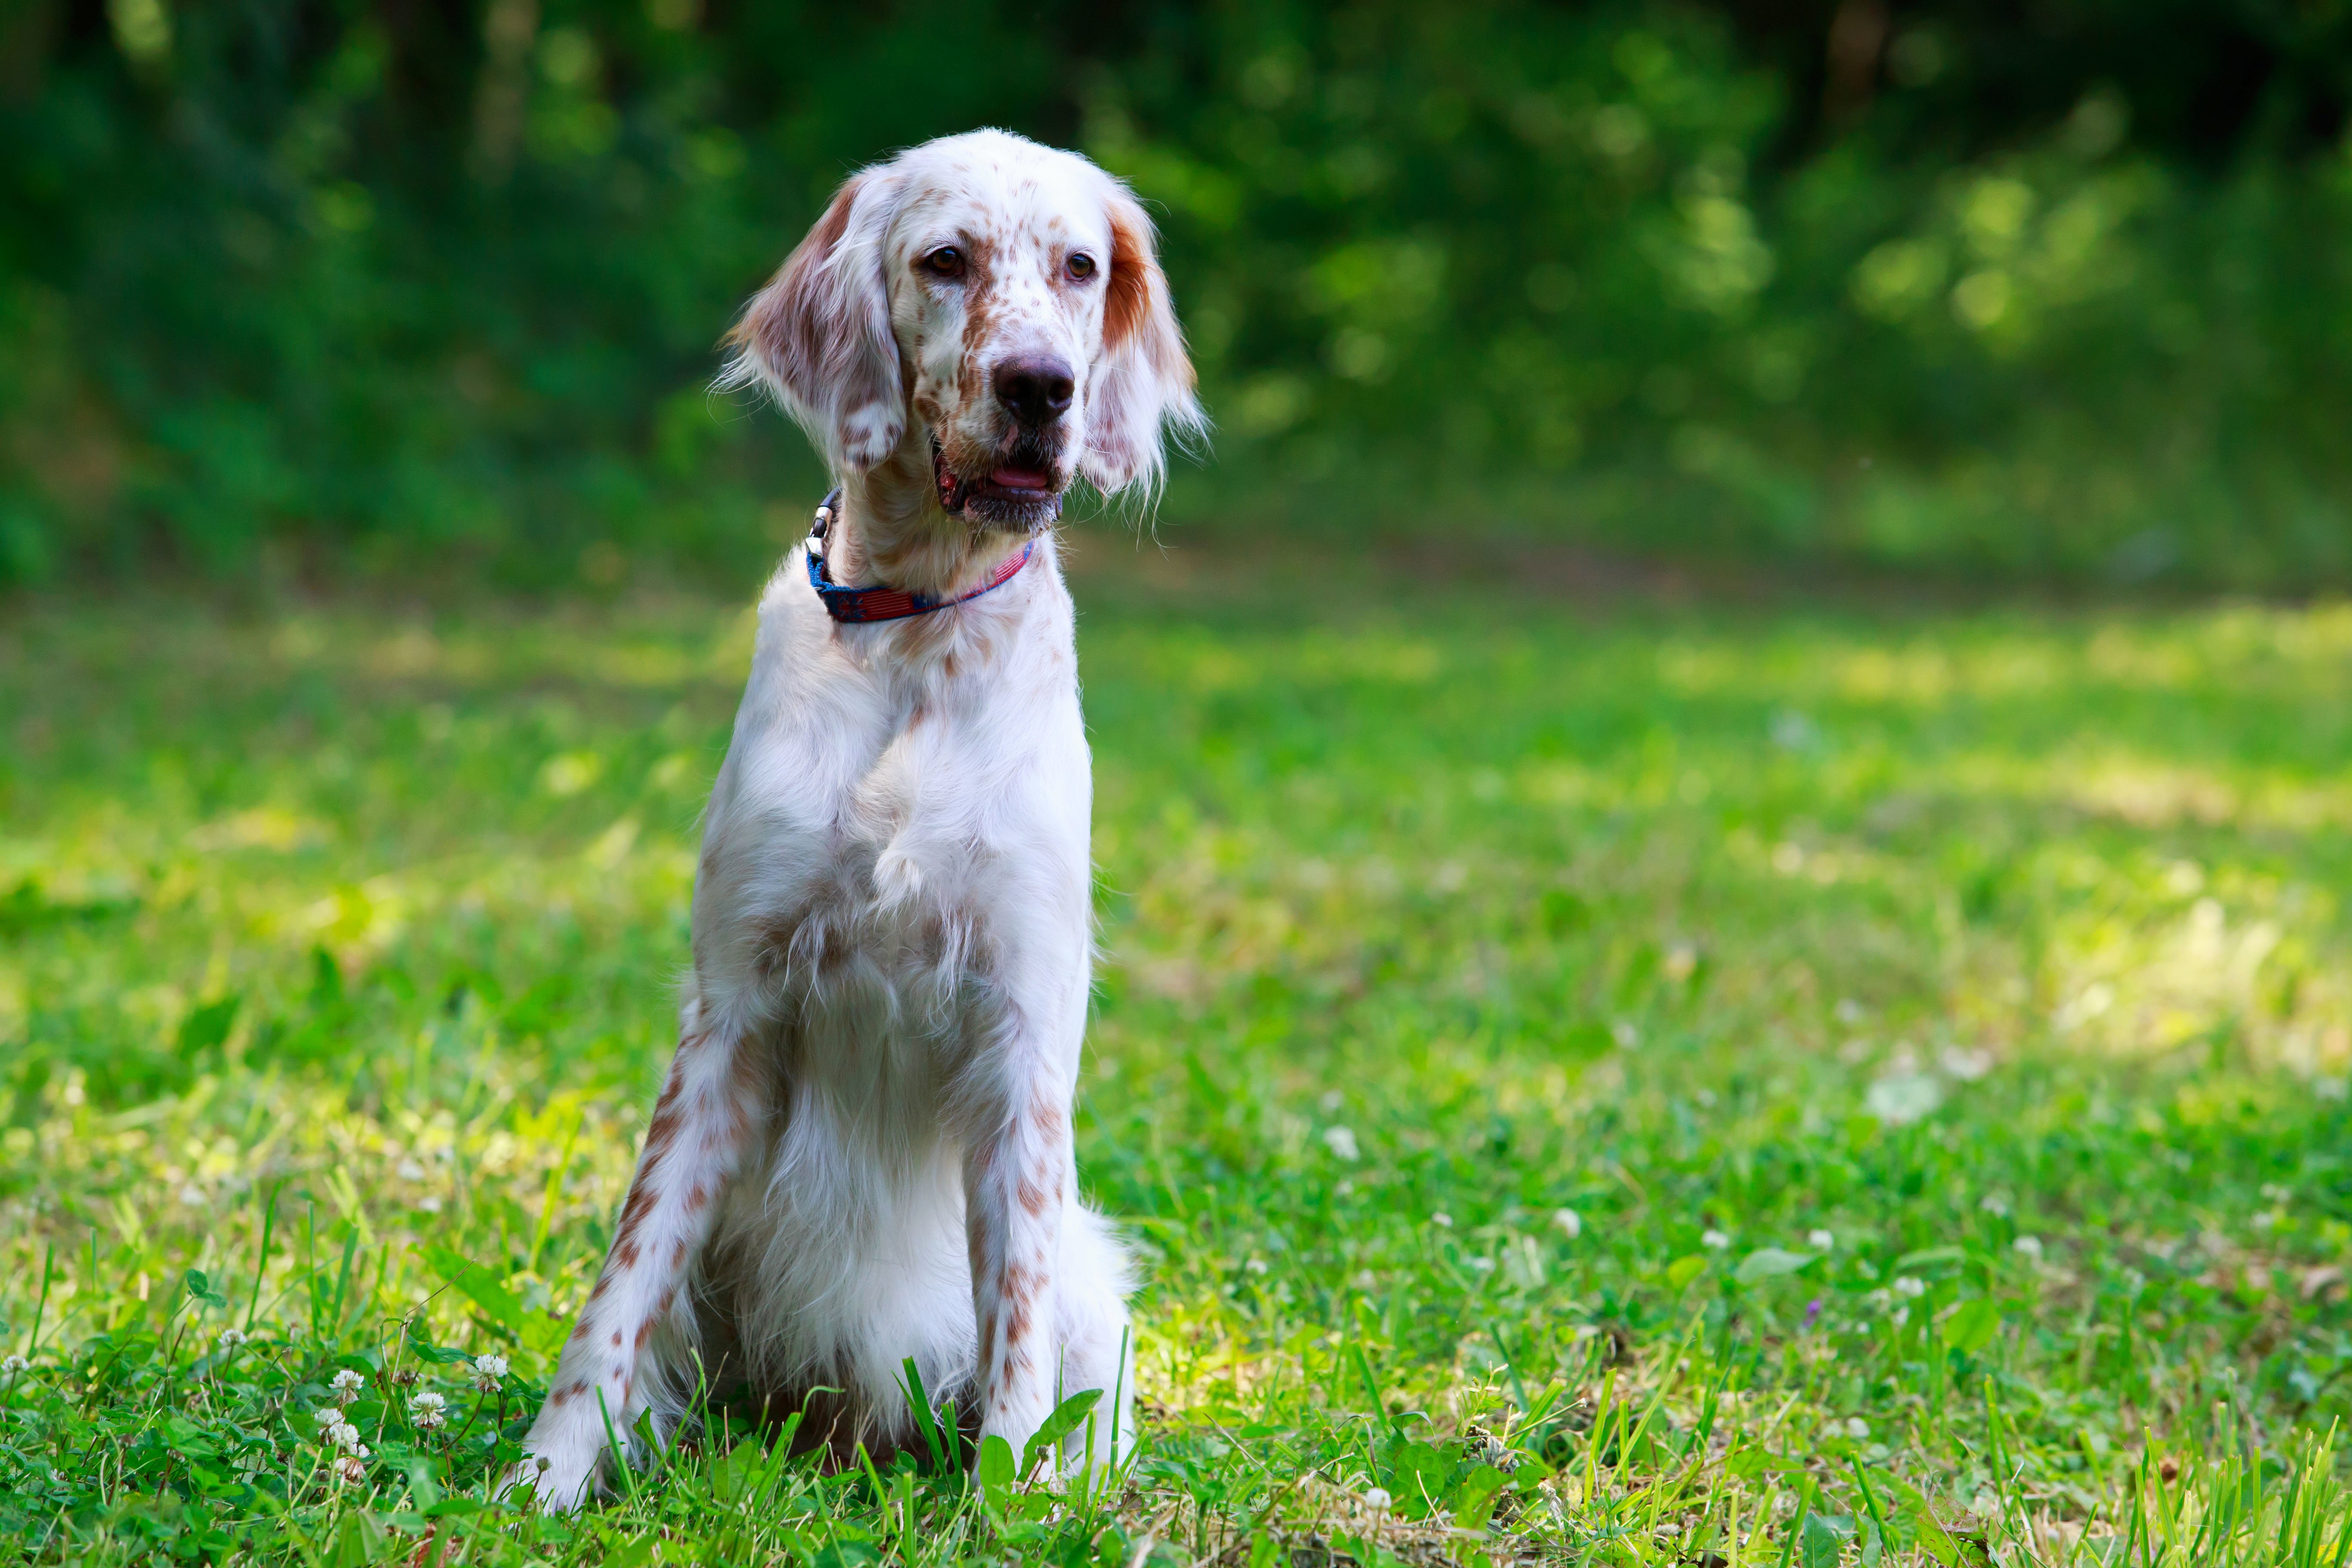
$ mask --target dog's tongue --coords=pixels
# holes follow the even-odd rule
[[[1048,477],[1041,471],[1026,468],[1007,467],[996,469],[990,476],[992,483],[1004,489],[1042,491],[1049,488]]]

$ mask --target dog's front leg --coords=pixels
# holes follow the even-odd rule
[[[967,1233],[978,1339],[982,1441],[992,1435],[1006,1439],[1017,1460],[1055,1403],[1058,1367],[1055,1342],[1058,1273],[1065,1209],[1074,1170],[1067,1083],[1040,1063],[1032,1081],[1008,1081],[992,1105],[992,1114],[967,1146],[965,1163]]]
[[[607,1259],[560,1358],[551,1392],[525,1443],[528,1457],[508,1477],[508,1486],[532,1481],[541,1506],[551,1511],[572,1508],[586,1495],[614,1437],[626,1448],[633,1423],[659,1397],[674,1411],[692,1391],[693,1368],[680,1363],[691,1338],[688,1310],[680,1294],[725,1183],[732,1176],[758,1107],[742,1030],[716,1021],[698,1000],[682,1010],[679,1044],[651,1120]]]

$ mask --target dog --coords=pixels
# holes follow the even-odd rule
[[[798,1410],[836,1454],[909,1444],[918,1431],[902,1365],[911,1356],[926,1390],[1023,1455],[1064,1397],[1094,1388],[1101,1398],[1051,1455],[1051,1471],[1118,1462],[1132,1439],[1128,1258],[1110,1226],[1076,1191],[1071,1119],[1091,982],[1090,759],[1079,707],[1072,614],[1054,531],[1065,490],[1079,478],[1106,497],[1157,487],[1167,439],[1205,427],[1150,222],[1128,188],[1084,158],[993,130],[926,142],[853,175],[736,325],[721,387],[762,387],[804,428],[839,482],[811,537],[764,588],[751,673],[705,816],[677,1042],[605,1260],[507,1486],[531,1485],[542,1508],[569,1510],[605,1484],[646,1415],[657,1442],[729,1388],[770,1415]]]

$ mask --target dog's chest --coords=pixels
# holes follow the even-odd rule
[[[715,795],[696,908],[697,931],[754,931],[746,960],[789,1009],[829,1032],[967,1035],[989,1002],[1044,954],[1083,963],[1087,927],[1089,771],[1068,643],[982,664],[934,659],[915,667],[818,658],[756,672],[728,764]]]

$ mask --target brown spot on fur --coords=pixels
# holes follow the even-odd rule
[[[591,1301],[603,1297],[611,1287],[613,1277],[609,1271],[600,1275],[591,1290]]]
[[[663,1109],[658,1110],[649,1123],[643,1148],[642,1157],[647,1159],[656,1158],[674,1142],[683,1120],[665,1100]]]
[[[1049,1179],[1042,1176],[1024,1176],[1018,1185],[1018,1200],[1024,1210],[1033,1216],[1041,1216],[1058,1195],[1058,1183],[1048,1184]]]
[[[1154,254],[1151,225],[1140,206],[1129,199],[1117,198],[1111,202],[1108,214],[1112,237],[1112,250],[1105,302],[1103,345],[1105,353],[1118,352],[1140,329],[1153,307],[1155,286],[1164,294],[1165,289]]]
[[[637,1349],[642,1350],[649,1340],[656,1328],[656,1319],[648,1318],[641,1323],[635,1336],[635,1342]],[[615,1339],[617,1343],[619,1337],[616,1333]]]
[[[635,1238],[629,1238],[622,1241],[614,1251],[614,1258],[623,1269],[634,1269],[639,1261],[640,1252]]]
[[[673,1249],[673,1265],[682,1267],[687,1260],[688,1250],[688,1244],[686,1238],[682,1237],[676,1239]]]
[[[569,1338],[573,1341],[584,1341],[589,1335],[589,1326],[584,1321],[576,1324]]]
[[[975,236],[965,248],[963,353],[958,367],[958,392],[967,403],[985,388],[987,382],[980,363],[992,340],[994,306],[992,289],[995,245],[989,237]]]
[[[623,1342],[624,1336],[621,1331],[616,1330],[613,1334],[612,1341],[613,1346],[619,1347]]]
[[[657,1195],[650,1185],[641,1179],[630,1191],[620,1217],[616,1234],[618,1240],[625,1246],[657,1201]]]
[[[971,1278],[977,1282],[985,1276],[987,1263],[993,1247],[993,1238],[985,1224],[973,1224],[968,1227],[967,1238],[968,1258]]]
[[[700,1183],[697,1183],[691,1188],[686,1201],[686,1211],[690,1214],[699,1211],[709,1201],[709,1194],[706,1186]]]
[[[732,1145],[740,1147],[751,1130],[753,1106],[768,1099],[768,1078],[760,1054],[739,1045],[729,1065],[727,1134]]]
[[[1066,1126],[1066,1114],[1062,1106],[1055,1100],[1042,1097],[1033,1103],[1031,1113],[1032,1120],[1041,1138],[1049,1142],[1057,1142],[1063,1135]]]

